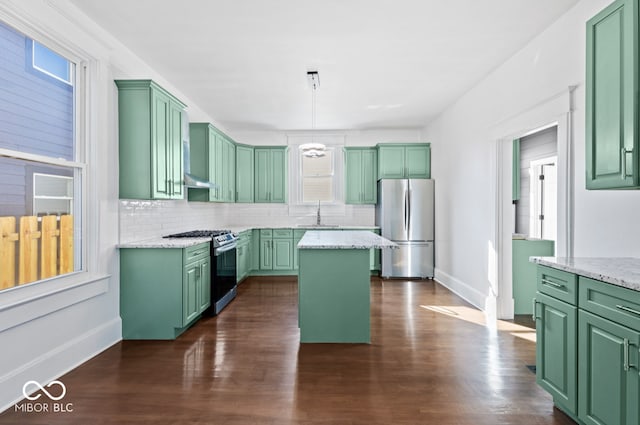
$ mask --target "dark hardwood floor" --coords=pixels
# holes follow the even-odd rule
[[[240,286],[238,298],[219,316],[203,319],[175,341],[123,341],[60,378],[68,388],[64,403],[73,403],[73,413],[23,413],[11,408],[0,416],[0,424],[291,424],[368,424],[517,425],[574,424],[564,414],[553,408],[550,396],[535,384],[535,375],[525,366],[535,364],[535,344],[531,340],[533,330],[513,322],[501,322],[496,330],[482,325],[483,315],[443,287],[431,281],[392,281],[372,280],[371,313],[372,344],[300,344],[297,323],[297,283],[293,278],[251,278]]]

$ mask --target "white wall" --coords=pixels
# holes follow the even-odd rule
[[[494,292],[492,264],[496,255],[496,210],[503,206],[495,206],[496,139],[519,134],[515,133],[496,134],[496,129],[513,118],[544,107],[572,85],[578,85],[574,95],[575,109],[572,115],[572,134],[574,197],[574,252],[576,256],[640,256],[640,230],[635,213],[640,207],[640,191],[585,191],[584,143],[585,111],[584,105],[585,53],[585,21],[609,4],[611,0],[583,0],[515,55],[480,82],[427,126],[423,135],[432,143],[432,176],[437,181],[436,204],[436,278],[479,307],[484,307],[484,298]],[[530,122],[520,124],[520,135],[543,123]]]

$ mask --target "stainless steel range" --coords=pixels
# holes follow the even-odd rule
[[[183,238],[210,237],[212,241],[211,246],[211,308],[206,312],[212,315],[216,315],[230,302],[234,299],[237,293],[236,276],[236,248],[238,236],[229,230],[197,230],[165,236],[165,238]]]

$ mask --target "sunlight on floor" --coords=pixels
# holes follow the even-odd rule
[[[421,308],[449,316],[485,327],[489,327],[486,322],[485,314],[481,311],[467,306],[446,306],[420,305]],[[517,337],[525,339],[532,342],[536,342],[536,335],[535,330],[509,321],[497,320],[495,324],[496,331],[508,332]]]

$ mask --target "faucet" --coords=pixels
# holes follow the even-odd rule
[[[316,225],[321,225],[321,221],[320,204],[320,200],[318,201],[317,216],[317,220]]]

